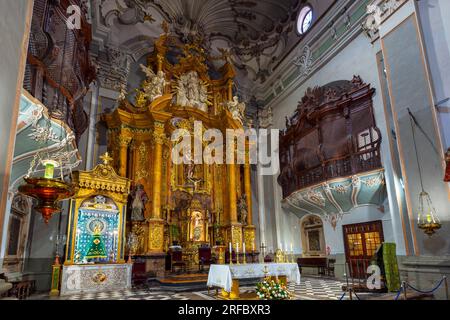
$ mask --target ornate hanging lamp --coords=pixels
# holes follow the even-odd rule
[[[59,201],[72,197],[75,193],[76,189],[74,185],[70,182],[65,181],[65,177],[71,181],[71,170],[70,159],[72,152],[68,150],[70,144],[74,137],[70,134],[66,136],[61,128],[61,136],[59,140],[56,144],[51,146],[50,142],[56,142],[51,138],[53,134],[51,128],[51,116],[49,115],[46,131],[42,139],[43,147],[40,152],[36,153],[30,165],[27,175],[24,177],[25,183],[18,188],[19,192],[36,200],[35,210],[42,214],[43,219],[47,224],[52,215],[61,211]],[[59,176],[55,179],[55,169],[59,171]]]
[[[70,158],[72,154],[69,150],[69,145],[74,139],[73,135],[66,133],[62,125],[61,126],[59,141],[53,132],[52,123],[52,118],[56,117],[61,119],[65,114],[65,122],[68,123],[69,113],[68,106],[65,109],[59,108],[60,102],[60,96],[56,87],[53,99],[53,103],[48,113],[48,118],[40,136],[40,143],[42,146],[36,154],[31,162],[27,175],[24,177],[25,183],[18,188],[19,192],[36,200],[35,210],[41,214],[47,225],[52,215],[61,211],[59,204],[60,201],[71,197],[76,193],[75,186],[70,182],[65,181],[65,176],[71,181],[71,172]],[[67,29],[66,31],[58,88],[62,87],[67,40]],[[60,174],[58,178],[53,177],[57,168]],[[64,99],[61,106],[65,106]]]
[[[422,170],[418,155],[416,142],[415,135],[415,127],[418,123],[408,107],[408,113],[409,113],[412,132],[412,136],[413,140],[416,159],[418,167],[419,176],[421,185],[421,191],[419,195],[419,199],[418,218],[417,222],[418,228],[423,230],[428,236],[432,236],[437,230],[441,228],[441,224],[439,219],[436,214],[436,211],[433,204],[430,196],[424,189],[422,175]]]
[[[64,181],[64,176],[71,175],[70,159],[71,153],[66,149],[71,141],[72,137],[65,137],[61,136],[60,140],[57,144],[58,148],[52,152],[48,151],[43,151],[36,153],[31,163],[27,174],[24,178],[25,184],[19,186],[18,191],[23,194],[37,200],[37,203],[34,208],[37,211],[42,214],[43,219],[47,224],[52,215],[61,211],[58,202],[71,197],[75,194],[75,188],[72,183]],[[42,140],[45,145],[44,150],[51,149],[50,145],[51,127],[51,120],[49,115],[47,129],[48,135]],[[59,177],[55,179],[55,169],[59,170]],[[69,172],[64,172],[68,168]]]
[[[33,208],[37,211],[41,213],[45,223],[48,223],[53,214],[60,212],[61,208],[59,207],[58,202],[71,197],[75,194],[75,190],[73,186],[61,180],[57,179],[42,177],[37,178],[25,177],[24,179],[26,183],[19,187],[19,192],[37,200],[37,205]]]

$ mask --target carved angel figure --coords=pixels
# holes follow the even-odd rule
[[[231,113],[233,118],[237,120],[242,124],[245,116],[244,115],[245,110],[246,106],[245,103],[239,101],[237,96],[234,96],[232,101],[227,102],[227,107],[228,109]]]
[[[183,107],[187,107],[188,106],[197,108],[207,113],[209,103],[208,98],[208,92],[207,87],[199,78],[197,72],[192,71],[185,74],[180,77],[177,83],[176,90],[176,104]]]
[[[141,69],[146,75],[147,80],[144,82],[143,89],[146,97],[149,102],[153,101],[164,94],[164,89],[167,83],[164,73],[165,72],[159,71],[155,74],[151,67],[147,67],[141,64]]]
[[[133,200],[131,205],[132,209],[131,218],[132,221],[141,221],[145,220],[144,213],[145,209],[145,205],[148,201],[149,200],[147,195],[142,184],[137,184],[131,195]]]

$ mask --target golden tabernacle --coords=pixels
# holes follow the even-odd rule
[[[207,129],[218,129],[225,138],[227,129],[245,129],[244,106],[233,94],[235,72],[225,51],[220,57],[208,57],[202,48],[195,44],[176,45],[169,34],[165,33],[156,41],[153,54],[149,56],[146,66],[141,65],[142,72],[146,73],[146,78],[136,90],[121,93],[118,109],[103,118],[108,128],[108,149],[114,159],[114,166],[119,174],[132,180],[132,187],[128,208],[128,250],[131,257],[144,257],[153,261],[147,264],[147,271],[153,271],[162,276],[164,269],[164,259],[173,246],[182,249],[182,262],[192,267],[200,263],[199,248],[210,247],[217,253],[216,263],[224,262],[224,246],[231,242],[234,248],[246,246],[248,253],[255,249],[255,228],[252,223],[251,185],[248,141],[246,141],[246,164],[206,163],[197,157],[199,149],[202,155],[210,143],[204,134]],[[178,164],[173,158],[173,151],[180,139],[172,139],[175,130],[184,132],[183,136],[200,137],[200,141],[192,139],[192,151],[179,154],[183,161]],[[211,66],[220,63],[221,67],[212,71]]]

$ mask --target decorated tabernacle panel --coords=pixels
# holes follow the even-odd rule
[[[129,288],[131,280],[131,265],[126,264],[124,259],[125,243],[125,224],[127,200],[130,189],[130,181],[117,175],[114,170],[109,164],[112,160],[108,153],[102,156],[103,163],[96,166],[91,172],[74,172],[74,182],[79,190],[71,201],[66,251],[66,258],[63,268],[61,294],[85,291],[89,292],[102,290],[121,289]]]

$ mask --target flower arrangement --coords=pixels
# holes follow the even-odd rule
[[[286,285],[285,285],[278,279],[275,280],[270,277],[266,277],[263,282],[257,284],[256,292],[259,299],[264,300],[287,300],[291,299],[292,295],[287,289]]]

